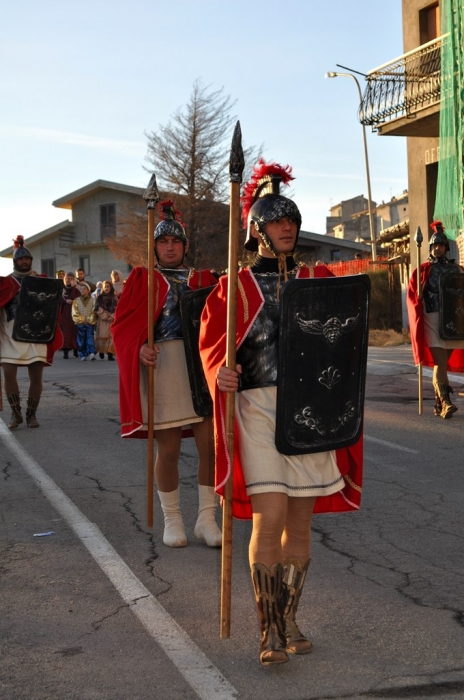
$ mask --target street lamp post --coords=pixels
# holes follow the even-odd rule
[[[368,211],[370,232],[372,255],[372,260],[374,263],[377,259],[375,229],[371,201],[371,191],[370,176],[368,156],[365,124],[362,124],[365,165],[366,173],[368,196]],[[358,90],[360,105],[362,104],[362,91],[358,79],[350,73],[330,72],[325,73],[325,78],[346,77],[352,78],[355,82]]]

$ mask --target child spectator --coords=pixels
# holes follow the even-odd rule
[[[114,314],[118,300],[115,294],[113,286],[109,280],[104,280],[101,294],[96,298],[95,310],[97,318],[95,340],[96,349],[101,359],[104,359],[104,354],[107,353],[109,361],[114,361],[114,349],[111,332],[111,328],[114,318]]]
[[[74,300],[72,306],[72,318],[77,327],[77,337],[78,353],[82,362],[89,358],[91,361],[96,359],[95,352],[96,354],[94,339],[94,327],[96,322],[95,305],[95,301],[91,296],[90,284],[81,281],[80,286],[81,296]]]

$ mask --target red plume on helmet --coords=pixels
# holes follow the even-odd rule
[[[290,165],[282,166],[276,162],[266,163],[263,158],[260,158],[257,164],[254,166],[250,180],[246,183],[243,189],[243,194],[241,198],[242,206],[242,221],[245,228],[247,227],[248,217],[250,209],[263,189],[261,186],[272,182],[272,176],[274,176],[278,182],[287,185],[295,178],[292,175],[292,168]],[[274,192],[270,188],[267,193]]]
[[[157,208],[160,216],[160,221],[156,227],[154,234],[154,241],[163,236],[173,236],[180,239],[184,244],[184,248],[186,245],[188,240],[185,232],[185,225],[182,219],[182,215],[179,211],[175,209],[173,201],[169,199],[159,203]]]
[[[185,229],[185,224],[182,219],[182,213],[174,207],[174,202],[170,199],[159,202],[157,208],[160,216],[160,220],[177,220]]]
[[[14,249],[17,249],[25,246],[25,241],[22,235],[18,235],[14,241],[13,240],[14,246],[13,244]]]
[[[442,222],[438,220],[434,220],[430,225],[431,229],[435,232],[434,233],[440,232],[444,232],[446,230],[445,229]]]

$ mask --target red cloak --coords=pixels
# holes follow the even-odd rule
[[[111,328],[119,369],[119,397],[122,437],[147,438],[147,431],[141,431],[139,427],[143,426],[141,401],[139,387],[140,370],[139,353],[141,346],[148,340],[148,269],[136,266],[131,272],[125,284],[115,312],[115,319]],[[164,276],[155,268],[154,275],[154,304],[153,323],[155,324],[165,304],[169,288],[169,284]],[[195,290],[217,284],[217,278],[208,270],[195,271],[191,268],[188,280],[189,289]]]
[[[200,352],[207,381],[214,403],[216,470],[216,491],[222,496],[224,492],[224,486],[230,474],[231,468],[227,447],[225,420],[226,393],[218,390],[216,378],[218,369],[225,364],[226,350],[227,277],[222,277],[217,286],[208,297],[202,317],[200,336]],[[337,464],[346,484],[342,490],[334,494],[317,498],[314,512],[339,512],[359,509],[362,489],[363,437],[352,446],[335,451]],[[236,348],[242,343],[264,303],[262,295],[253,273],[247,267],[239,271],[238,279]],[[246,493],[244,478],[240,461],[239,432],[235,423],[235,436],[233,482],[233,516],[240,519],[248,519],[252,517],[251,502]],[[297,273],[298,278],[334,276],[325,265],[319,265],[313,268],[302,266]]]
[[[424,311],[422,299],[418,298],[417,273],[417,268],[413,273],[409,281],[407,296],[407,306],[410,328],[411,341],[414,359],[416,366],[420,363],[426,366],[433,367],[434,365],[433,359],[429,349],[425,341],[424,318]],[[464,349],[455,349],[452,353],[448,365],[448,370],[452,372],[464,372]],[[420,266],[420,283],[422,291],[428,279],[430,273],[432,262],[426,261]]]

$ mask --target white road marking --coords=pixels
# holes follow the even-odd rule
[[[419,451],[404,447],[395,443],[390,442],[386,441],[366,435],[364,435],[364,440],[368,442],[372,442],[378,444],[394,449],[402,451],[407,453],[414,454],[419,454]]]
[[[113,548],[96,525],[86,518],[83,514],[19,443],[0,418],[0,436],[7,447],[16,457],[53,506],[66,521],[113,584],[120,595],[163,651],[170,659],[187,682],[202,700],[235,700],[238,692],[227,680],[134,574]]]

